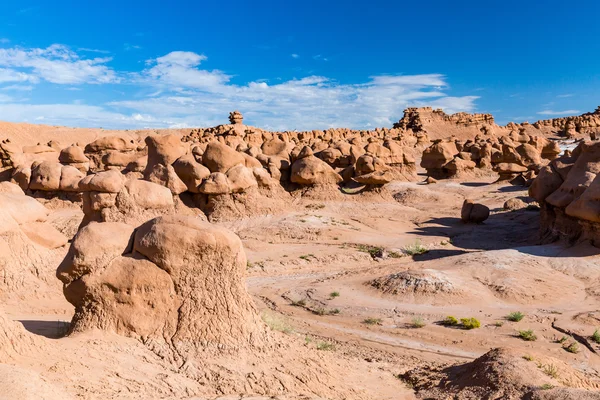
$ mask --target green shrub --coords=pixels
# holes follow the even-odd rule
[[[403,250],[404,253],[411,256],[416,255],[424,254],[424,253],[428,252],[428,250],[425,246],[424,247],[418,239],[416,242],[410,245],[405,246]]]
[[[539,388],[542,390],[549,390],[553,388],[554,386],[550,384],[544,384]]]
[[[594,333],[591,337],[592,340],[597,343],[600,344],[600,333],[598,329],[596,329]]]
[[[517,322],[521,321],[524,317],[525,315],[519,311],[515,312],[511,312],[507,317],[508,320],[513,322]]]
[[[576,354],[579,352],[579,347],[577,343],[575,342],[574,342],[564,348],[566,351],[571,353]]]
[[[537,337],[533,331],[534,330],[522,330],[518,332],[518,336],[522,339],[526,341],[533,341],[537,340]]]
[[[269,327],[273,330],[282,332],[288,334],[293,333],[293,328],[289,324],[286,319],[282,316],[269,311],[266,311],[261,314],[262,319],[268,327]]]
[[[556,366],[552,364],[548,364],[550,365],[545,365],[542,367],[542,371],[547,375],[555,379],[558,378],[558,370]]]
[[[455,326],[459,324],[459,322],[457,318],[453,316],[449,316],[441,323],[445,326]]]
[[[367,318],[363,320],[363,323],[369,325],[381,325],[382,323],[382,319],[378,318]]]
[[[533,357],[530,355],[524,355],[523,358],[524,359],[528,361],[533,361]]]
[[[561,344],[567,341],[568,339],[568,337],[567,336],[563,336],[558,340],[556,341]]]
[[[461,323],[463,328],[469,330],[478,328],[481,326],[480,321],[475,318],[471,317],[472,318],[461,318]]]
[[[414,328],[421,328],[425,326],[426,324],[426,322],[420,317],[414,317],[411,322],[411,326]]]
[[[331,292],[330,295],[331,298],[335,298],[340,296],[340,293],[337,291],[333,291],[335,292]]]
[[[320,342],[318,343],[317,344],[317,350],[330,351],[334,350],[335,349],[335,345],[333,343],[327,342]]]

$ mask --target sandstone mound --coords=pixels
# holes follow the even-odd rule
[[[113,331],[123,335],[162,340],[181,354],[200,348],[234,348],[260,345],[264,339],[264,332],[255,308],[245,289],[243,279],[246,267],[246,259],[239,238],[228,230],[214,226],[198,218],[175,215],[155,218],[136,228],[120,223],[91,223],[77,234],[66,257],[57,270],[57,275],[64,285],[65,297],[76,307],[71,329],[78,332],[94,328]]]
[[[0,193],[0,274],[2,278],[0,282],[0,298],[6,299],[11,298],[31,299],[47,297],[49,290],[55,290],[55,282],[52,278],[51,268],[64,253],[64,247],[67,243],[67,238],[46,221],[49,211],[33,198],[17,193]]]
[[[453,138],[436,140],[432,145],[424,150],[421,165],[433,178],[463,177],[475,174],[483,174],[492,170],[498,173],[501,180],[508,180],[515,184],[529,185],[540,169],[551,160],[557,157],[561,150],[556,143],[540,136],[532,136],[525,134],[523,128],[519,132],[513,131],[508,135],[500,137],[483,137],[478,135],[471,139],[464,141]]]
[[[600,142],[583,142],[571,154],[567,154],[555,160],[543,169],[530,187],[529,194],[540,203],[542,211],[541,216],[541,233],[543,237],[549,240],[564,238],[571,241],[589,239],[595,244],[600,240],[599,224],[600,220],[600,208],[597,203],[600,198]]]
[[[459,295],[463,294],[463,290],[454,285],[444,272],[432,270],[409,270],[374,279],[368,282],[369,285],[384,293],[392,295],[400,295],[404,297],[408,295],[416,297],[438,295]]]
[[[550,357],[532,354],[533,360],[529,361],[524,358],[523,352],[505,348],[498,348],[490,351],[472,362],[445,368],[436,368],[420,367],[403,374],[401,377],[414,385],[418,398],[425,399],[451,398],[459,400],[492,399],[595,399],[600,398],[597,391],[600,387],[600,381],[591,380],[564,362]]]

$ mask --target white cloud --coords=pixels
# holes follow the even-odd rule
[[[9,91],[31,91],[33,90],[33,86],[31,85],[22,85],[14,84],[16,85],[12,85],[0,87],[0,90]]]
[[[118,81],[116,73],[106,65],[112,58],[81,59],[79,55],[65,46],[55,44],[44,49],[38,48],[24,49],[19,47],[0,49],[0,67],[8,67],[21,74],[32,76],[37,80],[42,79],[49,82],[59,84],[92,84],[109,83]]]
[[[109,59],[84,59],[64,46],[55,45],[45,49],[9,49],[0,53],[0,66],[11,67],[3,72],[11,81],[35,83],[40,80],[66,84],[91,83],[123,83],[141,90],[129,99],[124,93],[118,97],[125,99],[101,105],[75,104],[25,104],[14,100],[5,102],[0,109],[0,120],[31,121],[42,119],[49,124],[80,126],[97,126],[121,128],[211,126],[227,122],[227,115],[231,110],[238,109],[243,112],[247,123],[267,129],[288,130],[299,130],[335,127],[363,128],[381,126],[390,126],[401,117],[406,107],[428,105],[451,112],[474,111],[477,96],[450,97],[446,92],[449,86],[443,74],[383,75],[369,77],[364,83],[343,84],[324,76],[306,76],[271,84],[263,79],[242,84],[232,83],[231,76],[222,71],[205,69],[206,56],[192,52],[176,51],[148,61],[140,72],[118,73],[105,65]],[[65,90],[78,90],[76,86]],[[79,92],[77,98],[83,98]]]
[[[555,96],[558,98],[565,98],[572,97],[575,95],[573,94],[562,94],[560,95]]]
[[[6,38],[0,38],[0,44],[6,44],[10,43],[10,40]]]
[[[40,80],[37,77],[29,74],[12,69],[2,68],[0,66],[0,84],[4,83],[13,82],[31,82],[36,83]]]
[[[139,76],[139,81],[156,85],[161,85],[173,89],[181,88],[204,89],[216,88],[229,81],[230,77],[217,70],[211,71],[196,69],[207,57],[203,55],[199,55],[193,52],[175,51],[154,60],[148,60],[146,64],[152,66],[144,70]]]
[[[76,50],[84,52],[89,52],[103,54],[110,54],[110,51],[97,49],[87,48],[79,48]]]
[[[539,115],[555,116],[568,115],[573,115],[578,114],[581,112],[578,110],[567,110],[561,111],[546,110],[536,113]]]
[[[7,95],[3,94],[0,93],[0,103],[8,103],[14,100],[13,99],[13,98]]]
[[[290,55],[292,56],[291,57],[296,59],[300,57],[298,54],[294,53]]]
[[[138,50],[142,48],[142,47],[138,45],[134,45],[127,43],[125,43],[124,46],[124,50],[127,51],[134,50]]]
[[[270,85],[263,80],[240,85],[230,83],[230,76],[218,70],[211,71],[199,68],[201,64],[207,60],[206,56],[190,52],[177,51],[147,62],[148,67],[134,78],[138,84],[153,86],[161,92],[141,99],[110,102],[109,106],[135,113],[153,115],[159,120],[171,119],[178,126],[210,126],[226,122],[227,113],[235,108],[243,112],[248,123],[270,129],[309,129],[342,126],[357,128],[372,126],[389,126],[400,118],[404,109],[409,106],[431,105],[452,112],[474,110],[477,96],[449,97],[442,90],[448,86],[442,74],[372,76],[367,82],[358,84],[342,84],[322,76],[310,76]]]

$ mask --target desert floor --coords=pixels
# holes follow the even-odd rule
[[[597,355],[600,345],[578,342],[577,354],[564,350],[574,339],[559,342],[568,330],[589,337],[600,324],[600,250],[587,244],[538,244],[539,211],[534,208],[504,211],[503,202],[514,197],[528,200],[525,188],[494,182],[494,177],[468,180],[446,180],[435,184],[393,183],[376,192],[367,194],[309,193],[297,198],[285,214],[257,217],[222,224],[241,236],[248,256],[247,285],[266,322],[280,335],[291,336],[304,351],[324,354],[323,364],[344,371],[345,377],[376,399],[415,399],[412,388],[396,376],[417,366],[449,364],[473,360],[494,347],[510,347],[527,356],[531,351],[563,360],[593,377],[600,377],[600,359]],[[43,300],[15,301],[4,305],[4,313],[35,335],[33,343],[23,344],[24,354],[0,380],[18,394],[35,387],[38,394],[49,381],[48,398],[108,398],[158,396],[184,397],[200,392],[197,383],[180,374],[136,340],[98,332],[62,337],[73,312],[57,285],[57,294]],[[482,224],[465,224],[460,221],[461,204],[466,197],[491,207],[491,217]],[[440,324],[448,316],[479,319],[480,329],[465,330]],[[53,217],[76,221],[81,215],[77,209],[55,209]],[[517,331],[532,329],[539,338],[535,341],[523,341]],[[526,316],[519,322],[507,321],[507,314],[518,310]],[[29,370],[37,373],[24,388],[20,386]],[[424,254],[406,255],[424,249]]]

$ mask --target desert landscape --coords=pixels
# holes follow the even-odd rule
[[[527,123],[496,124],[492,114],[447,113],[430,107],[408,108],[394,125],[365,131],[337,128],[307,131],[274,131],[246,125],[241,111],[232,111],[222,125],[200,128],[112,130],[0,122],[0,398],[7,399],[570,399],[600,399],[600,109],[579,115]]]

